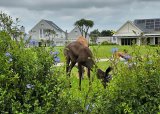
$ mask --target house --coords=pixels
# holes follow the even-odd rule
[[[78,27],[75,27],[74,29],[70,31],[67,35],[67,41],[69,42],[76,41],[76,40],[80,35],[81,37],[81,33]],[[89,33],[87,36],[87,40],[89,41]]]
[[[138,45],[147,44],[153,45],[157,45],[160,44],[160,18],[156,18],[158,19],[139,19],[132,21],[128,21],[121,26],[116,32],[113,36],[117,39],[117,43],[120,45],[132,45],[134,43]]]
[[[111,36],[108,36],[104,37],[97,37],[96,42],[96,44],[100,44],[106,41],[106,42],[111,43],[115,43],[115,45],[117,41],[116,41],[115,37]]]
[[[37,43],[39,44],[37,45],[42,45],[44,42],[46,46],[47,44],[51,45],[49,44],[54,45],[64,45],[65,43],[66,36],[66,32],[65,32],[59,27],[54,23],[51,21],[42,19],[42,20],[35,25],[29,32],[29,36],[31,36],[31,39],[35,41]]]

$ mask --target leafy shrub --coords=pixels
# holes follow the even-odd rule
[[[56,71],[53,67],[54,60],[52,56],[51,57],[49,49],[48,52],[44,47],[36,48],[38,47],[28,49],[24,48],[24,44],[21,42],[18,43],[12,40],[8,33],[4,32],[0,32],[0,43],[1,47],[0,56],[0,65],[1,63],[0,70],[0,113],[51,113],[55,112],[59,102],[60,102],[60,95],[64,87],[64,83],[63,82],[60,78],[61,78],[60,72]]]
[[[153,114],[160,113],[160,62],[159,64],[160,58],[159,49],[151,53],[148,50],[146,57],[142,58],[138,55],[140,55],[139,51],[135,48],[133,53],[135,57],[134,60],[134,64],[120,64],[116,65],[113,60],[112,64],[114,68],[113,74],[113,78],[108,85],[107,89],[103,89],[100,80],[94,78],[96,74],[94,71],[92,75],[92,80],[94,79],[91,86],[88,87],[88,79],[86,84],[83,79],[83,84],[84,90],[80,91],[73,87],[69,89],[66,84],[68,81],[64,75],[64,68],[55,68],[54,64],[60,60],[56,58],[58,53],[51,53],[52,49],[48,49],[44,47],[37,47],[25,48],[25,44],[22,38],[21,41],[13,40],[11,36],[17,34],[17,32],[12,25],[13,22],[10,17],[4,14],[0,14],[0,20],[4,19],[0,23],[3,26],[0,32],[0,113],[7,113],[11,114],[18,113],[48,114],[57,113],[64,114],[62,113],[75,114],[83,113],[104,114],[119,114],[123,113],[140,114]],[[77,85],[78,81],[73,80],[73,85]]]
[[[118,45],[116,43],[112,43],[105,41],[104,41],[100,44],[103,45]]]
[[[111,114],[131,113],[134,114],[144,114],[148,113],[155,114],[159,112],[160,112],[160,65],[159,61],[160,59],[159,55],[153,53],[153,56],[149,59],[145,58],[142,62],[134,60],[136,61],[136,63],[132,68],[128,68],[128,66],[124,65],[122,65],[118,66],[118,73],[117,73],[113,76],[113,80],[110,83],[107,90],[103,92],[103,97],[98,100],[102,101],[101,103],[101,107],[96,110],[100,110],[100,112],[106,114],[106,113]]]

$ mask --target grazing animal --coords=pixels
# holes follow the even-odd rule
[[[117,59],[121,59],[121,58],[127,61],[131,60],[132,59],[131,56],[126,52],[128,51],[124,49],[124,52],[115,51],[113,55],[114,58]]]
[[[88,47],[88,42],[85,37],[81,36],[79,37],[78,37],[76,41],[82,44],[83,46]]]
[[[104,72],[100,69],[98,69],[93,59],[92,53],[88,46],[85,46],[81,43],[77,41],[73,42],[70,43],[70,44],[66,46],[64,50],[64,54],[66,58],[66,70],[67,76],[71,77],[70,76],[70,75],[72,68],[76,65],[74,64],[78,63],[79,77],[79,88],[81,91],[81,87],[82,71],[82,66],[84,66],[88,68],[88,72],[89,84],[91,84],[90,79],[90,71],[93,71],[94,66],[96,67],[97,71],[97,78],[102,80],[102,85],[103,83],[104,88],[106,88],[106,82],[109,82],[110,78],[111,80],[111,75],[110,77],[109,72],[113,69],[110,67],[109,66],[105,72]]]
[[[88,42],[86,38],[82,36],[79,36],[76,41],[82,44],[83,46],[88,47]],[[85,70],[83,65],[82,70],[82,78],[84,78],[84,74]],[[80,76],[79,75],[79,77],[80,77]]]

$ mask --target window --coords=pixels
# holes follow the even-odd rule
[[[43,38],[43,29],[40,29],[40,38]]]
[[[154,29],[154,20],[153,19],[149,19],[147,20],[146,21],[146,28],[149,29]]]
[[[136,20],[136,23],[139,24],[144,24],[145,22],[145,20]]]
[[[121,45],[132,45],[136,43],[136,38],[122,38],[121,41]]]
[[[160,19],[156,19],[155,22],[155,29],[156,31],[160,31]]]
[[[150,38],[147,38],[147,44],[150,44]]]
[[[116,41],[116,37],[113,37],[113,41]]]
[[[157,46],[158,42],[158,37],[155,37],[155,43]]]
[[[58,34],[55,35],[58,37]]]

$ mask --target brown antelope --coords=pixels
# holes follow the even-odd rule
[[[79,77],[79,88],[81,91],[81,87],[82,71],[82,66],[84,66],[88,68],[88,72],[89,84],[91,84],[90,81],[90,71],[93,71],[94,65],[97,70],[97,78],[102,80],[102,85],[103,83],[104,88],[106,88],[106,82],[109,82],[110,78],[111,80],[111,75],[110,77],[109,72],[113,69],[110,67],[108,67],[104,73],[101,69],[98,69],[93,59],[92,53],[88,46],[85,46],[81,43],[77,41],[73,42],[70,43],[70,44],[66,46],[64,50],[64,54],[66,58],[66,70],[67,76],[71,77],[70,76],[70,75],[72,68],[76,65],[74,64],[78,63]]]
[[[82,44],[83,46],[88,47],[89,47],[88,44],[88,42],[86,38],[82,36],[79,36],[76,41]],[[84,65],[82,68],[82,80],[84,78],[84,74],[85,72]],[[76,65],[76,67],[77,67],[77,66]],[[80,77],[80,76],[79,75],[79,77]]]
[[[85,37],[81,36],[79,36],[76,41],[82,44],[83,46],[88,47],[88,42]]]

